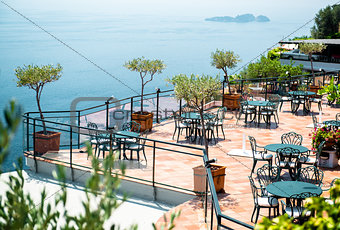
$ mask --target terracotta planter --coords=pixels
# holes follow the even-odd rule
[[[40,131],[35,133],[35,146],[34,144],[35,153],[41,154],[45,153],[49,151],[54,151],[58,152],[59,151],[60,141],[60,137],[61,133],[59,132],[57,132],[47,131],[47,135],[45,135],[43,131]]]
[[[211,164],[212,166],[211,168],[216,192],[224,192],[225,173],[226,166],[217,165],[215,164]],[[205,167],[202,165],[193,168],[194,174],[194,191],[197,192],[201,193],[205,192],[206,186],[206,174]]]
[[[311,96],[309,97],[315,98],[313,97],[317,97],[320,95],[317,95],[318,90],[322,89],[318,86],[311,85],[310,88],[310,90],[308,90],[317,94]]]
[[[137,112],[132,114],[132,120],[140,124],[141,126],[140,132],[144,132],[145,130],[149,130],[151,131],[153,124],[153,113],[145,112],[142,113],[144,114],[140,114],[140,112]]]
[[[232,110],[234,109],[238,109],[240,105],[239,104],[239,98],[242,96],[239,94],[224,94],[223,97],[223,101],[222,106],[227,107],[227,108]]]

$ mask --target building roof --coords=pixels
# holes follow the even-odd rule
[[[311,39],[309,40],[302,40],[286,41],[281,41],[278,43],[283,44],[298,44],[303,42],[308,43],[322,43],[326,45],[340,45],[340,39]]]

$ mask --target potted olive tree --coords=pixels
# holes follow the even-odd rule
[[[210,76],[206,75],[201,76],[192,74],[188,76],[184,74],[178,74],[180,75],[173,76],[172,79],[167,79],[168,82],[174,85],[175,97],[179,100],[185,99],[186,103],[191,105],[195,107],[195,109],[199,111],[201,119],[200,118],[203,131],[203,135],[205,146],[205,150],[208,157],[208,141],[206,135],[205,129],[204,114],[203,116],[204,109],[204,105],[205,101],[214,97],[218,95],[221,87],[221,83],[218,77],[214,78]],[[194,173],[194,190],[197,192],[201,192],[205,191],[205,173],[204,166],[193,167]],[[224,186],[224,177],[217,179],[220,175],[225,175],[225,166],[214,165],[212,172],[214,177],[215,186],[218,191],[222,191]]]
[[[211,65],[216,67],[217,69],[221,69],[224,73],[224,77],[228,87],[228,92],[223,95],[223,98],[222,105],[230,109],[234,109],[239,108],[239,104],[238,101],[240,97],[240,95],[232,92],[231,89],[229,77],[227,72],[227,68],[231,69],[235,67],[240,60],[238,55],[237,55],[232,51],[221,50],[217,49],[216,51],[211,54]]]
[[[158,74],[162,73],[162,72],[166,67],[162,60],[154,59],[156,60],[150,60],[146,59],[143,57],[139,58],[136,58],[132,60],[125,63],[124,67],[125,67],[130,70],[133,71],[139,72],[141,80],[141,110],[132,114],[132,120],[136,121],[137,123],[141,124],[141,128],[140,131],[142,132],[146,130],[150,130],[152,129],[153,119],[153,113],[149,112],[143,111],[143,104],[144,88],[146,84],[153,80],[153,78],[156,73]],[[150,78],[146,79],[149,74]]]
[[[42,123],[43,131],[36,132],[34,135],[35,139],[35,152],[41,154],[45,153],[48,151],[59,151],[60,139],[60,132],[47,131],[46,126],[44,120],[44,116],[42,111],[40,102],[42,91],[44,87],[47,83],[57,81],[61,76],[62,67],[58,64],[56,67],[52,65],[44,65],[40,66],[34,65],[25,65],[22,67],[17,67],[15,70],[15,74],[17,78],[17,87],[21,87],[25,86],[35,91],[35,96],[40,116]]]

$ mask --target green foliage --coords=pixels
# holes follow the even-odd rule
[[[323,51],[327,46],[321,43],[307,43],[303,42],[299,44],[299,48],[301,51],[302,52],[310,56],[315,53],[319,53]]]
[[[20,123],[22,110],[20,106],[16,105],[14,100],[12,100],[9,105],[5,108],[4,113],[5,123],[1,120],[1,116],[0,119],[0,173],[2,172],[1,170],[2,164],[6,157],[8,156],[9,152],[10,143],[14,136],[17,128]]]
[[[304,35],[303,36],[295,37],[291,39],[289,39],[290,41],[301,40],[309,40],[314,39],[310,36]]]
[[[36,100],[41,119],[44,119],[42,111],[40,104],[41,94],[44,87],[46,83],[57,81],[61,76],[62,67],[58,63],[56,67],[52,65],[46,65],[40,66],[34,65],[30,65],[22,67],[17,67],[15,70],[15,74],[17,78],[17,87],[21,87],[25,86],[35,91],[36,93]],[[43,124],[44,132],[46,135],[46,127],[44,121]]]
[[[326,126],[314,130],[311,135],[312,137],[312,149],[315,150],[317,149],[321,142],[326,141],[330,141],[332,140],[338,142],[339,139],[340,141],[340,129],[336,130],[334,130]]]
[[[171,213],[170,217],[170,221],[168,223],[165,213],[163,217],[165,221],[165,223],[162,223],[160,227],[160,230],[171,230],[175,228],[175,224],[174,223],[175,219],[179,217],[181,213],[181,210],[179,210],[179,211]],[[155,224],[153,224],[153,226],[154,230],[157,230],[157,228]]]
[[[332,5],[320,10],[316,16],[315,19],[315,25],[312,27],[311,32],[312,37],[317,39],[321,39],[326,38],[335,34],[339,32],[340,12],[340,5]]]
[[[268,58],[272,60],[276,59],[280,59],[280,54],[284,52],[285,52],[289,51],[285,49],[280,47],[277,47],[273,49],[269,51],[268,50],[267,57]]]
[[[318,229],[328,230],[333,229],[340,229],[340,180],[336,180],[335,184],[330,190],[330,198],[332,203],[328,202],[322,197],[317,197],[307,198],[306,211],[311,211],[311,213],[315,213],[315,216],[311,216],[307,221],[300,225],[294,223],[292,218],[290,219],[287,214],[277,217],[271,220],[265,217],[263,218],[262,222],[256,225],[254,229],[263,230],[267,230],[295,229],[293,230],[313,229],[317,230]]]
[[[187,103],[195,106],[197,110],[203,109],[204,101],[213,97],[220,93],[221,83],[218,77],[214,78],[208,75],[202,75],[202,76],[191,74],[190,78],[184,74],[180,74],[175,76],[171,79],[167,79],[168,82],[174,85],[174,89],[175,95],[177,99],[184,99]]]
[[[335,102],[336,104],[340,104],[340,90],[339,85],[334,84],[334,77],[332,77],[329,85],[325,85],[322,89],[321,88],[318,92],[319,95],[326,94],[327,94],[328,104],[330,105],[334,103]]]
[[[139,72],[141,80],[142,85],[141,90],[141,111],[143,114],[143,102],[144,88],[147,83],[153,80],[153,78],[156,73],[159,74],[166,68],[166,66],[162,60],[154,59],[156,60],[150,60],[143,58],[145,57],[139,57],[141,58],[136,58],[132,60],[125,63],[124,66],[125,67],[130,70],[133,71]],[[148,81],[146,77],[149,73],[150,77]]]
[[[249,64],[246,68],[243,69],[240,73],[243,79],[261,78],[276,77],[284,78],[287,77],[287,72],[289,72],[292,76],[296,75],[300,75],[303,74],[302,67],[303,69],[303,65],[293,66],[292,63],[288,65],[282,65],[278,59],[273,59],[273,60],[267,57],[263,56],[257,61],[257,62]]]
[[[239,58],[239,56],[232,51],[221,50],[217,49],[216,51],[211,53],[211,65],[217,68],[217,69],[221,69],[224,73],[225,74],[227,83],[228,83],[229,93],[231,93],[231,92],[228,75],[227,72],[227,68],[231,69],[235,67],[236,67],[237,63],[241,61]]]

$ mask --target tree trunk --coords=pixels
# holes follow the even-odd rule
[[[46,124],[45,126],[44,118],[41,108],[40,104],[39,91],[38,89],[36,92],[36,99],[38,108],[40,115],[41,121],[42,119],[43,131],[46,136],[47,135]]]
[[[201,119],[202,130],[203,134],[204,141],[206,154],[207,154],[207,158],[209,159],[208,150],[208,141],[206,137],[205,127],[204,123],[203,108],[203,103],[201,103],[201,108],[199,110],[200,115]]]
[[[228,86],[229,94],[231,94],[231,89],[229,81],[229,78],[226,70],[223,70],[225,74],[225,78]]]
[[[141,94],[141,114],[143,114],[143,97],[144,89],[144,85],[142,85]]]

